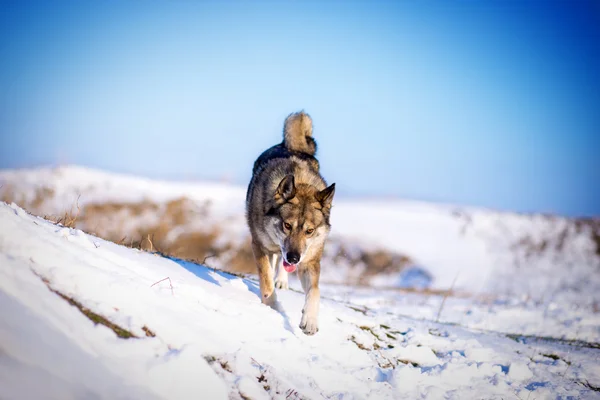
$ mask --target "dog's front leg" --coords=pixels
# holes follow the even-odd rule
[[[302,311],[303,315],[299,326],[306,335],[314,335],[318,330],[318,317],[320,301],[320,292],[318,286],[320,267],[320,263],[313,263],[299,269],[300,278],[305,294],[305,303]]]
[[[268,255],[266,253],[259,244],[253,242],[252,245],[254,256],[257,267],[259,278],[261,297],[261,302],[275,309],[277,300],[273,282],[273,271],[270,264]]]
[[[284,268],[281,262],[281,257],[276,253],[273,257],[274,263],[274,270],[276,271],[275,284],[276,289],[289,289],[288,278],[288,272]]]

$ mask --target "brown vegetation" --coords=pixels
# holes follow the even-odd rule
[[[156,251],[166,255],[188,260],[236,273],[248,274],[256,272],[251,248],[249,235],[242,240],[226,240],[223,230],[224,221],[218,221],[211,217],[210,202],[200,204],[184,197],[161,203],[145,200],[134,202],[115,202],[91,203],[80,205],[78,201],[60,214],[53,214],[55,190],[44,187],[38,188],[32,198],[20,195],[5,187],[0,194],[0,199],[8,203],[14,202],[30,212],[67,227],[77,228],[107,240],[123,245],[149,251]],[[361,271],[358,281],[349,282],[368,286],[369,279],[379,274],[388,274],[400,272],[404,267],[411,264],[411,260],[403,255],[380,249],[365,249],[358,245],[349,245],[338,238],[331,238],[331,246],[326,246],[324,259],[335,263],[342,263]]]
[[[372,251],[364,251],[360,253],[360,260],[368,267],[362,275],[360,283],[365,284],[368,280],[370,278],[376,275],[385,274],[390,274],[399,272],[406,267],[414,263],[408,257],[388,251],[379,249]]]
[[[34,271],[32,271],[35,275],[39,277],[49,290],[54,293],[74,307],[78,309],[79,311],[96,325],[100,324],[110,329],[120,338],[127,339],[134,338],[138,338],[135,334],[125,329],[110,321],[105,317],[92,311],[73,298],[57,290],[52,287],[49,280]],[[156,335],[145,326],[143,328],[147,336],[154,336]]]

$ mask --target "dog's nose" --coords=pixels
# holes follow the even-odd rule
[[[300,259],[300,255],[296,252],[288,252],[286,255],[286,259],[288,263],[294,264],[298,263]]]

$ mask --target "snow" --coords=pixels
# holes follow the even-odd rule
[[[374,309],[396,315],[413,318],[456,324],[484,332],[490,331],[524,335],[547,336],[569,340],[581,340],[600,343],[600,317],[594,309],[579,306],[577,302],[569,302],[570,298],[564,298],[564,302],[541,303],[503,296],[485,297],[468,297],[458,294],[448,297],[443,294],[432,294],[424,292],[407,293],[403,291],[337,286],[322,285],[321,294],[330,298],[344,302],[349,302],[367,309]],[[585,295],[583,299],[575,298],[575,301],[586,301],[590,299]],[[299,284],[292,283],[292,288],[300,288]]]
[[[522,321],[513,322],[508,316],[486,330],[469,327],[470,318],[455,322],[435,321],[440,302],[427,303],[427,296],[414,294],[405,301],[380,289],[323,286],[319,333],[306,337],[299,328],[304,295],[294,290],[298,281],[291,281],[292,290],[279,291],[279,311],[261,304],[257,282],[177,259],[171,259],[108,242],[81,231],[57,225],[31,215],[15,205],[0,203],[0,383],[3,398],[130,398],[283,399],[516,398],[600,398],[599,348],[594,343],[562,341],[541,337],[513,337],[503,332],[520,329]],[[118,338],[111,329],[94,323],[57,293],[62,294],[138,337],[128,339]],[[449,319],[456,318],[465,299],[446,299]],[[598,317],[588,313],[589,335],[598,335]],[[518,309],[524,302],[496,306]],[[149,328],[156,336],[146,336]],[[556,306],[565,314],[570,310]],[[474,307],[483,313],[482,305]]]
[[[408,256],[415,263],[412,277],[408,271],[373,278],[371,285],[397,287],[415,286],[441,290],[452,288],[475,295],[484,294],[505,295],[513,297],[526,296],[546,304],[566,302],[589,308],[600,303],[600,281],[588,278],[600,269],[600,258],[589,227],[561,217],[502,213],[484,209],[401,200],[352,200],[336,197],[332,214],[332,235],[343,242],[383,248]],[[83,205],[96,203],[153,201],[158,204],[184,197],[200,207],[207,206],[210,210],[209,216],[190,221],[189,230],[195,224],[213,224],[222,230],[224,240],[243,240],[248,234],[244,217],[244,203],[246,188],[225,183],[157,181],[134,176],[112,173],[74,166],[0,171],[0,192],[11,192],[32,203],[43,190],[52,191],[52,208],[58,215],[76,204]],[[341,264],[333,270],[323,268],[323,281],[340,283],[357,272]],[[124,224],[142,220],[150,224],[156,216],[146,214],[136,217],[124,216]],[[171,232],[172,237],[181,232]]]
[[[510,364],[508,375],[511,379],[518,382],[527,380],[534,376],[533,374],[526,364],[517,362]]]

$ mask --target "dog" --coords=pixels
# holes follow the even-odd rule
[[[319,163],[315,157],[317,146],[312,136],[312,118],[303,111],[289,114],[285,121],[282,142],[264,151],[254,163],[252,177],[248,187],[246,199],[246,217],[252,240],[252,249],[259,276],[261,301],[265,304],[277,309],[277,299],[275,289],[288,289],[288,274],[298,270],[298,275],[305,293],[305,301],[299,326],[306,335],[314,335],[318,330],[318,316],[320,300],[319,281],[322,252],[331,228],[330,215],[335,188],[335,183],[328,186],[319,171]],[[274,270],[277,270],[277,278],[273,278]]]

